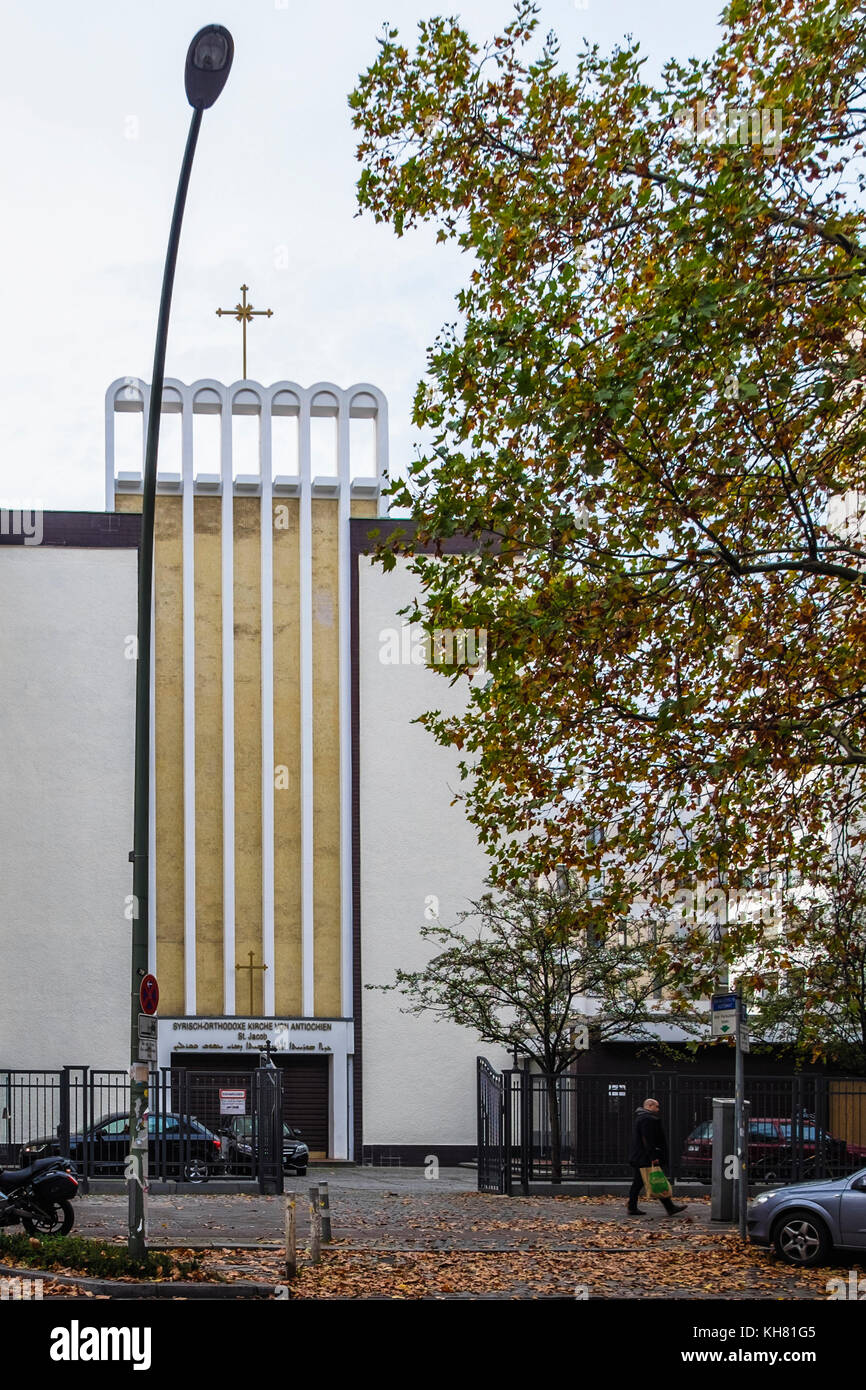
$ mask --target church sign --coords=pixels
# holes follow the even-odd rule
[[[161,1042],[167,1039],[172,1053],[186,1052],[203,1053],[210,1051],[242,1053],[264,1051],[269,1043],[273,1052],[279,1054],[328,1054],[342,1050],[344,1020],[233,1018],[229,1019],[188,1018],[162,1021],[160,1026]]]

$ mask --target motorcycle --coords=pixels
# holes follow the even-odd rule
[[[78,1182],[75,1168],[69,1159],[55,1156],[36,1160],[25,1168],[0,1171],[0,1227],[21,1223],[29,1235],[68,1234],[74,1223],[74,1212],[71,1202],[77,1194]]]

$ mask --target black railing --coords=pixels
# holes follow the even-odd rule
[[[510,1144],[508,1118],[511,1111],[504,1101],[504,1089],[503,1076],[497,1073],[483,1057],[477,1059],[478,1173],[478,1187],[480,1191],[499,1193],[506,1191],[507,1165],[507,1156],[510,1152]]]
[[[530,1184],[629,1179],[633,1175],[628,1161],[636,1110],[649,1096],[658,1099],[669,1148],[668,1172],[673,1179],[709,1182],[712,1145],[712,1099],[733,1094],[732,1082],[718,1076],[655,1072],[639,1075],[562,1075],[555,1079],[526,1069],[496,1072],[484,1058],[478,1058],[478,1185],[481,1190],[497,1192],[528,1191]],[[746,1077],[745,1098],[750,1102],[749,1172],[754,1183],[780,1183],[844,1175],[866,1167],[866,1078],[796,1075],[788,1077]]]
[[[166,1068],[151,1073],[149,1088],[149,1174],[151,1179],[198,1183],[221,1177],[234,1177],[257,1181],[262,1192],[280,1192],[283,1187],[282,1071],[265,1067],[242,1073]],[[72,1157],[86,1191],[90,1178],[126,1178],[128,1147],[128,1073],[123,1070],[101,1070],[69,1066],[56,1071],[0,1071],[0,1167],[13,1167],[55,1152]]]

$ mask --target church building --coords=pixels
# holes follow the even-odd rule
[[[454,798],[457,760],[414,721],[425,708],[451,708],[462,697],[420,659],[399,612],[414,594],[407,562],[386,574],[368,552],[391,525],[383,497],[388,465],[387,403],[375,386],[168,380],[165,385],[156,507],[152,695],[149,964],[159,983],[157,1066],[226,1072],[251,1068],[267,1048],[283,1071],[288,1119],[300,1128],[313,1154],[338,1160],[420,1162],[432,1152],[444,1163],[471,1156],[475,1138],[475,1056],[488,1050],[465,1029],[401,1012],[399,996],[374,988],[392,983],[395,968],[416,969],[428,955],[418,930],[433,914],[450,923],[483,890],[484,857]],[[111,384],[106,395],[106,511],[5,515],[0,531],[0,692],[6,777],[0,790],[0,1070],[126,1067],[128,1059],[137,551],[148,384],[127,377]]]

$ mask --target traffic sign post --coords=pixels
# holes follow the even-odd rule
[[[141,1011],[147,1015],[154,1015],[157,1011],[159,999],[159,988],[155,975],[147,974],[142,978],[139,992]]]
[[[736,997],[735,1048],[735,1118],[737,1142],[738,1214],[739,1237],[745,1242],[747,1227],[748,1176],[748,1149],[745,1130],[744,1091],[744,1057],[743,1036],[744,1029],[742,996],[738,991]]]
[[[146,1245],[147,1211],[147,1196],[149,1188],[148,1159],[148,1144],[149,1074],[151,1064],[157,1063],[157,1021],[155,1016],[159,1000],[159,988],[155,976],[145,972],[140,978],[139,1003],[133,1060],[130,1069],[131,1096],[130,1131],[130,1149],[127,1162],[129,1245],[130,1250],[143,1250]]]

